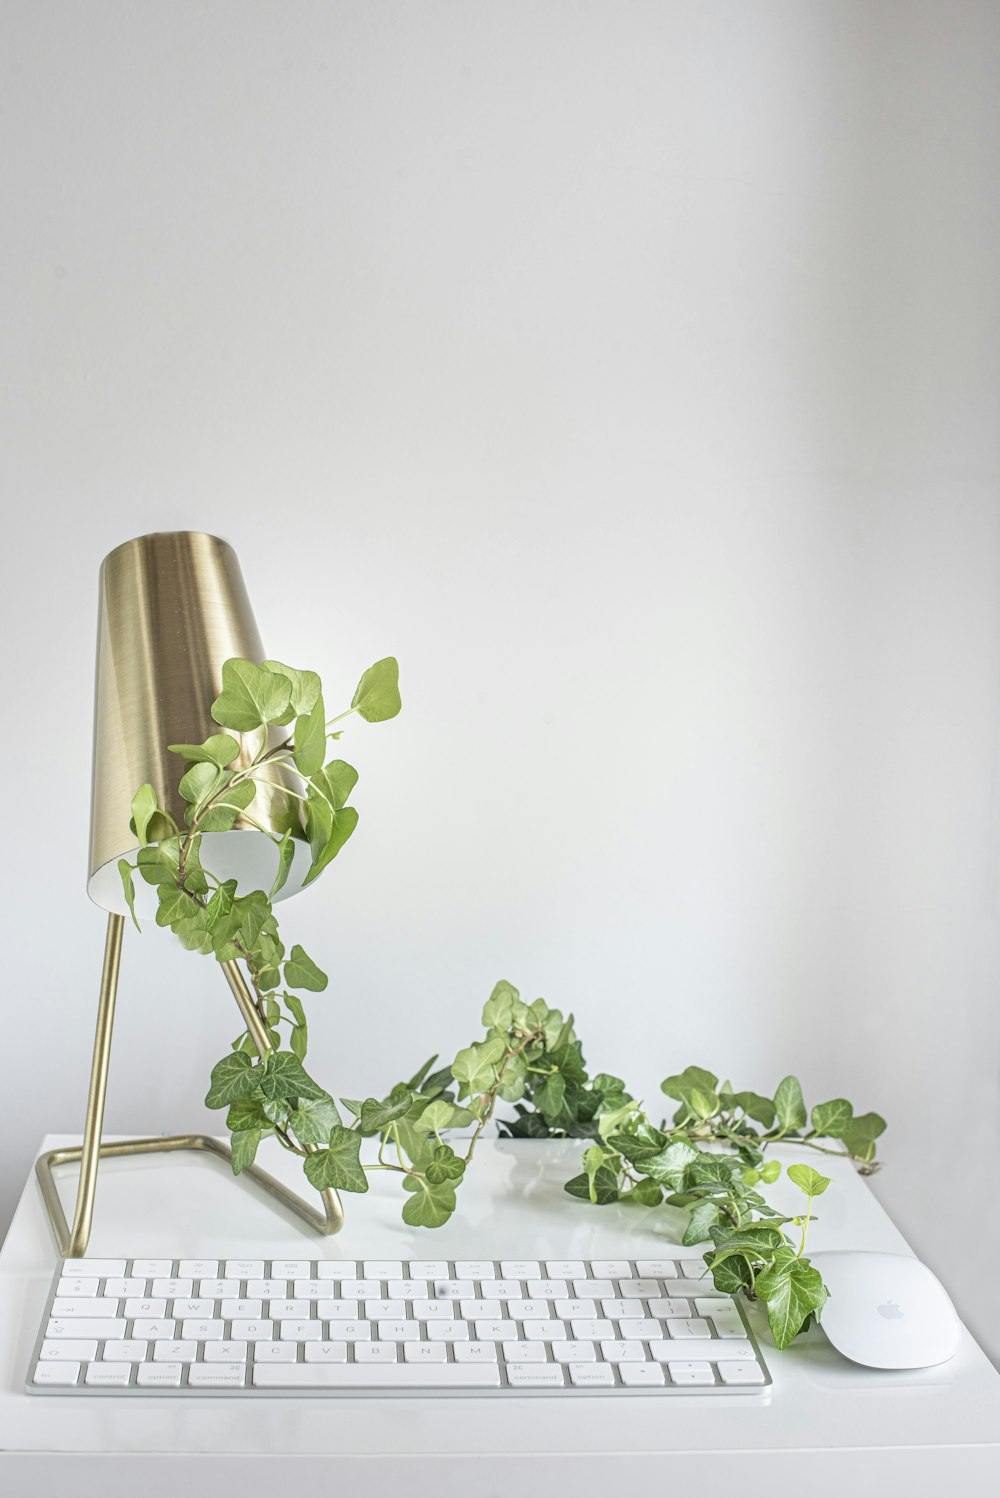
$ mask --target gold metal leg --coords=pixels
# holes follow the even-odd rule
[[[179,1151],[201,1151],[230,1163],[231,1151],[228,1144],[206,1135],[189,1135],[123,1141],[102,1146],[101,1137],[107,1089],[110,1052],[124,922],[123,916],[109,915],[86,1117],[82,1146],[49,1151],[36,1161],[36,1175],[61,1256],[78,1257],[85,1255],[91,1231],[100,1159]],[[338,1193],[330,1190],[321,1193],[322,1213],[256,1164],[241,1173],[320,1234],[331,1235],[343,1228],[344,1214]],[[270,1041],[237,963],[222,964],[237,1003],[260,1051],[271,1050]],[[54,1167],[79,1161],[81,1168],[72,1229],[67,1222],[53,1174]]]

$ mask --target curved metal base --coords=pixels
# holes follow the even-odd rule
[[[297,1218],[304,1221],[320,1235],[332,1235],[342,1229],[344,1218],[340,1202],[334,1193],[323,1193],[324,1212],[320,1212],[274,1177],[255,1164],[244,1169],[240,1176],[250,1179]],[[35,1165],[36,1174],[60,1254],[68,1258],[78,1251],[85,1252],[86,1245],[73,1245],[71,1228],[67,1221],[52,1172],[57,1166],[82,1162],[84,1151],[82,1145],[49,1151],[38,1158]],[[182,1151],[206,1153],[231,1164],[230,1145],[212,1136],[193,1134],[158,1138],[129,1140],[100,1145],[100,1159]]]

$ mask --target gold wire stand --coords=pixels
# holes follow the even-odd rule
[[[100,1159],[182,1151],[203,1152],[228,1163],[232,1161],[229,1145],[208,1135],[195,1134],[101,1144],[124,921],[121,915],[109,914],[87,1107],[82,1146],[52,1150],[37,1158],[35,1169],[46,1209],[61,1256],[73,1258],[85,1255],[91,1232]],[[328,1236],[336,1233],[343,1227],[344,1215],[338,1192],[329,1189],[320,1193],[323,1211],[318,1210],[264,1170],[253,1164],[241,1173],[316,1232]],[[273,1049],[240,969],[235,962],[221,964],[243,1018],[261,1054]],[[53,1174],[54,1167],[77,1162],[81,1165],[72,1227],[68,1224]]]

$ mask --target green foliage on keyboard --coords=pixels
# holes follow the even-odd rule
[[[639,1102],[607,1095],[609,1079],[601,1074],[589,1084],[585,1074],[576,1078],[581,1097],[594,1090],[603,1094],[599,1110],[586,1130],[594,1140],[583,1154],[583,1171],[565,1184],[568,1194],[597,1205],[618,1203],[650,1209],[665,1207],[687,1213],[680,1241],[689,1247],[712,1243],[704,1257],[716,1288],[727,1294],[743,1293],[764,1303],[775,1344],[783,1349],[818,1316],[828,1295],[821,1277],[804,1253],[814,1199],[827,1190],[831,1180],[805,1164],[790,1165],[786,1176],[806,1200],[789,1214],[778,1212],[760,1190],[775,1183],[782,1173],[779,1161],[766,1159],[767,1146],[787,1140],[823,1153],[850,1158],[864,1174],[876,1169],[875,1141],[886,1125],[877,1113],[858,1115],[844,1098],[818,1104],[808,1113],[797,1077],[784,1077],[772,1098],[750,1091],[737,1091],[706,1069],[692,1066],[663,1080],[662,1091],[678,1104],[671,1119],[654,1123]],[[510,1132],[544,1134],[539,1120],[525,1114]]]

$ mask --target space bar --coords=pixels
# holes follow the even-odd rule
[[[253,1369],[253,1385],[257,1388],[316,1388],[372,1390],[403,1390],[417,1388],[491,1388],[500,1386],[500,1374],[497,1365],[428,1364],[362,1365],[358,1364],[326,1365],[296,1363],[292,1364],[255,1365]]]

